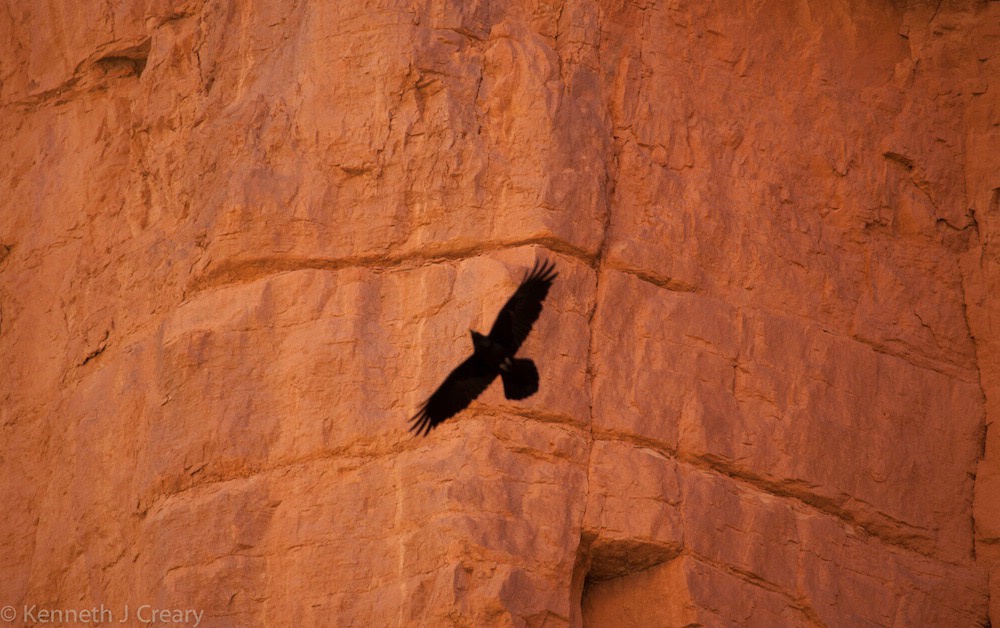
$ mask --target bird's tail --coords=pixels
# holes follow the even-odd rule
[[[539,375],[533,360],[516,358],[511,360],[509,369],[501,369],[501,375],[506,399],[517,400],[526,398],[537,392],[539,385]]]

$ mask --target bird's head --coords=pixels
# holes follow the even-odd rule
[[[469,331],[472,339],[473,345],[475,350],[478,350],[487,346],[488,342],[488,338],[482,334],[474,330],[470,329]]]

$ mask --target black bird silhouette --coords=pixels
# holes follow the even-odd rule
[[[497,376],[501,376],[506,399],[517,400],[527,398],[538,390],[539,381],[537,368],[532,360],[514,357],[540,315],[543,302],[557,274],[553,263],[546,261],[536,262],[531,271],[500,311],[487,337],[470,329],[474,349],[474,353],[451,372],[441,385],[427,400],[410,420],[413,424],[410,429],[417,435],[426,435],[439,424],[464,409],[490,385]]]

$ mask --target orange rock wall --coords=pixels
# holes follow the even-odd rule
[[[0,15],[0,349],[5,367],[0,382],[0,605],[61,609],[136,606],[204,610],[206,625],[610,625],[980,625],[1000,622],[1000,161],[1000,2],[533,2],[134,2],[8,3]],[[406,434],[406,418],[470,348],[467,328],[484,329],[537,255],[556,259],[561,274],[524,352],[539,362],[542,390],[526,402],[508,403],[497,385],[425,440]]]

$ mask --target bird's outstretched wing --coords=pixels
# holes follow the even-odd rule
[[[536,262],[532,270],[501,310],[489,333],[489,338],[504,347],[512,357],[517,351],[531,330],[542,309],[542,304],[547,295],[553,281],[559,275],[554,270],[554,264],[548,261]]]
[[[417,435],[425,435],[442,422],[464,409],[487,388],[500,372],[486,363],[474,354],[453,370],[441,385],[427,400],[410,420],[413,424],[410,429]]]

